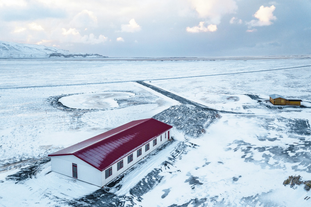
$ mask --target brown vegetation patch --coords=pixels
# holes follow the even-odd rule
[[[289,176],[285,181],[284,179],[283,185],[285,186],[289,184],[291,185],[289,186],[293,188],[296,184],[297,185],[305,184],[304,189],[308,191],[311,189],[311,180],[303,181],[301,176],[299,175],[297,176]]]

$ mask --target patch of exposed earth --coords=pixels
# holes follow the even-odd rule
[[[198,137],[206,132],[206,129],[215,119],[220,118],[220,115],[214,111],[206,110],[196,106],[190,105],[176,105],[178,106],[173,106],[169,108],[154,116],[153,118],[173,126],[175,128],[184,132],[184,134],[194,137]]]
[[[21,168],[21,170],[14,174],[10,175],[6,177],[6,180],[13,180],[17,183],[21,182],[27,179],[30,179],[36,177],[36,174],[41,171],[42,165],[46,164],[47,163],[51,160],[49,157],[45,157],[47,158],[40,159],[36,161],[29,166],[27,167]]]
[[[268,166],[269,168],[273,169],[280,168],[280,169],[284,168],[284,163],[288,163],[292,164],[292,168],[296,171],[303,171],[311,173],[311,141],[307,141],[306,137],[310,137],[311,133],[309,121],[305,119],[290,119],[281,117],[274,119],[270,118],[266,118],[264,123],[262,126],[269,131],[275,131],[275,134],[271,134],[269,133],[264,136],[257,136],[257,139],[262,142],[271,142],[271,143],[280,141],[285,138],[283,137],[285,132],[290,139],[294,139],[291,144],[285,144],[285,146],[280,146],[276,143],[275,145],[267,144],[267,146],[257,146],[251,143],[248,143],[242,140],[236,140],[232,143],[228,145],[228,150],[238,151],[244,154],[240,157],[246,162],[252,162],[261,166],[264,168]]]

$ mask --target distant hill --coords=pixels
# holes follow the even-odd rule
[[[0,41],[0,58],[48,58],[50,54],[55,53],[59,53],[68,54],[69,52],[70,51],[63,50],[56,48],[52,47],[48,47],[41,45],[36,45],[24,44],[9,42],[4,42]]]
[[[0,58],[6,59],[25,58],[105,58],[108,56],[104,56],[97,54],[70,54],[69,51],[60,49],[53,47],[49,47],[42,45],[21,44],[21,43],[6,42],[0,41]]]
[[[49,58],[108,58],[108,56],[105,56],[97,54],[71,54],[55,53],[51,53],[49,56]]]

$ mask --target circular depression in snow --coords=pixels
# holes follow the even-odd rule
[[[115,100],[121,99],[125,99],[136,95],[134,93],[126,92],[104,92],[102,93],[84,94],[72,95],[63,97],[59,99],[59,103],[60,102],[65,106],[70,107],[68,108],[85,109],[106,109],[115,108],[119,106],[118,102]]]

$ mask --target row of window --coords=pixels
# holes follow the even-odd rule
[[[78,175],[77,164],[73,163],[72,166],[72,173],[74,178],[78,178]],[[111,176],[112,174],[112,166],[105,171],[105,178],[107,178]],[[124,166],[123,160],[122,160],[117,163],[117,170],[119,170],[123,168]],[[133,153],[127,157],[128,163],[132,162],[133,160]],[[136,151],[138,157],[142,155],[142,148],[141,148]],[[150,143],[149,143],[145,145],[145,152],[147,152],[150,148]],[[153,146],[156,146],[157,144],[157,138],[153,140]],[[160,141],[162,142],[162,134],[160,137]],[[166,137],[166,132],[165,134],[165,139]]]
[[[105,178],[107,178],[111,176],[112,174],[112,167],[108,168],[105,172]],[[117,170],[119,170],[123,168],[124,164],[123,165],[123,160],[122,160],[117,163]],[[129,163],[133,161],[133,153],[131,154],[127,157],[127,163]],[[136,151],[137,155],[137,157],[141,156],[142,154],[142,148],[141,148]],[[150,143],[147,143],[145,146],[145,152],[147,152],[150,148]],[[157,144],[157,138],[153,140],[153,146],[156,146]],[[162,141],[162,134],[160,137],[160,141]],[[166,137],[166,132],[165,134],[165,139]]]

